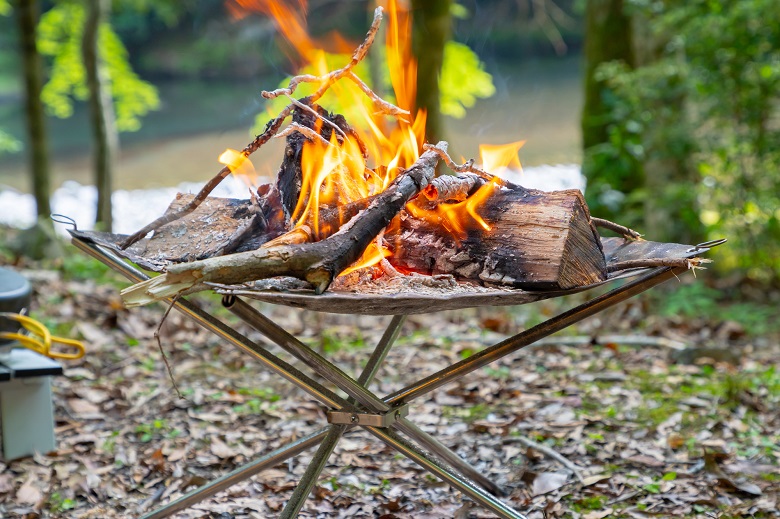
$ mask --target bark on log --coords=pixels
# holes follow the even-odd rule
[[[465,238],[459,240],[438,222],[415,217],[402,210],[398,218],[383,235],[395,254],[388,259],[391,265],[403,271],[413,271],[426,274],[450,274],[463,280],[530,289],[566,289],[605,280],[606,269],[598,235],[591,225],[587,208],[580,191],[539,192],[516,186],[512,188],[496,189],[477,211],[492,228],[488,232],[467,217],[463,220],[470,224]],[[213,199],[188,216],[161,228],[149,242],[146,252],[157,260],[179,262],[253,250],[265,242],[282,234],[285,229],[278,193],[272,188],[255,201]],[[371,204],[379,195],[333,208],[321,208],[319,227],[331,234]],[[301,244],[326,238],[326,234],[314,235],[309,225],[284,235],[265,246]],[[458,177],[437,177],[422,192],[437,192],[442,196]],[[412,203],[430,210],[436,207],[435,202],[419,197]],[[188,201],[191,195],[180,195],[168,210],[173,211]]]
[[[527,289],[546,290],[567,289],[606,280],[607,272],[599,235],[590,222],[590,215],[583,196],[578,190],[543,192],[518,188],[495,190],[477,211],[492,228],[488,231],[477,225],[472,225],[465,239],[458,239],[437,222],[401,215],[400,226],[386,231],[384,238],[390,245],[394,255],[388,259],[395,268],[431,275],[450,274],[462,279],[480,281],[487,284],[506,285]]]

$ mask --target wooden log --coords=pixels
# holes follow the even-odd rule
[[[254,251],[240,253],[170,266],[164,274],[132,286],[120,292],[126,306],[137,306],[176,295],[186,291],[206,290],[209,283],[233,284],[283,275],[297,277],[307,281],[313,285],[317,294],[324,292],[336,276],[357,260],[366,248],[403,208],[407,202],[428,185],[433,178],[439,155],[431,151],[425,151],[413,166],[400,175],[362,211],[339,229],[336,233],[318,242],[268,247],[262,247]],[[447,143],[443,141],[436,145],[446,151]]]
[[[606,265],[599,235],[590,222],[590,215],[583,196],[578,190],[543,192],[516,187],[511,189],[496,189],[477,210],[491,229],[486,230],[472,220],[466,231],[466,237],[457,237],[438,221],[401,214],[399,225],[386,231],[384,238],[394,254],[388,260],[398,269],[431,275],[450,274],[460,279],[538,290],[568,289],[602,281],[607,277]]]
[[[293,131],[286,138],[286,146],[283,160],[278,173],[276,187],[281,195],[281,201],[287,220],[291,218],[298,202],[302,187],[302,177],[301,158],[304,144],[309,138],[297,131]],[[351,128],[342,115],[328,113],[325,109],[313,102],[309,102],[308,98],[303,98],[296,104],[296,108],[293,113],[293,123],[317,131],[325,142],[330,142],[334,131],[339,145],[343,145],[343,137],[349,135],[357,142],[365,159],[366,150],[355,131]]]

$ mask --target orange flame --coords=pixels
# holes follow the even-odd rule
[[[342,80],[332,84],[320,103],[324,106],[337,106],[341,108],[367,151],[372,163],[366,164],[358,140],[351,135],[332,136],[329,143],[305,140],[301,154],[302,187],[292,219],[296,226],[310,225],[316,236],[328,234],[332,229],[321,229],[318,210],[323,207],[347,204],[381,192],[402,170],[411,166],[419,157],[425,138],[426,114],[424,110],[415,110],[417,75],[417,63],[412,53],[411,30],[411,14],[404,0],[380,0],[387,16],[385,53],[395,105],[410,112],[409,120],[395,119],[376,113],[373,103],[352,81]],[[228,0],[232,11],[240,18],[248,9],[272,17],[280,33],[297,53],[307,73],[322,76],[334,69],[333,62],[347,63],[355,45],[344,51],[344,40],[336,37],[345,56],[326,55],[322,44],[313,40],[306,31],[306,0]],[[478,214],[478,209],[498,186],[491,181],[461,203],[439,204],[435,211],[427,211],[414,204],[407,205],[407,210],[415,216],[434,219],[460,239],[475,225],[490,231],[490,225]],[[485,147],[480,151],[485,170],[493,173],[506,166],[520,167],[517,153],[523,142],[501,146]],[[373,243],[361,259],[344,273],[375,264],[391,253]],[[374,85],[376,91],[382,89]]]
[[[497,174],[501,169],[512,167],[521,170],[522,166],[519,160],[518,153],[526,141],[523,140],[500,145],[481,144],[479,147],[481,164],[484,170],[493,174]]]
[[[378,247],[375,241],[367,246],[366,250],[360,259],[341,273],[340,276],[344,276],[352,272],[362,269],[371,267],[380,263],[383,259],[392,255],[390,251],[384,247]]]
[[[407,205],[407,209],[415,218],[423,218],[442,226],[457,239],[461,240],[466,238],[468,230],[473,227],[474,223],[486,231],[490,231],[491,227],[477,211],[492,194],[499,184],[495,175],[492,180],[480,188],[474,193],[463,201],[456,203],[442,203],[432,210],[427,210],[413,204]],[[524,145],[525,141],[519,141],[500,145],[492,145],[484,144],[480,145],[480,156],[483,171],[495,174],[508,167],[521,169],[521,164],[518,157],[518,151]]]
[[[241,152],[228,148],[219,156],[218,161],[229,169],[233,175],[241,179],[250,188],[257,184],[258,176],[252,163],[248,157]]]

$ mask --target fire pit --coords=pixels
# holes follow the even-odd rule
[[[328,427],[270,453],[146,515],[147,519],[164,517],[318,444],[320,448],[281,515],[295,518],[341,436],[351,428],[361,427],[500,517],[518,519],[525,517],[498,499],[502,489],[405,417],[410,402],[481,367],[706,262],[698,257],[720,241],[693,246],[645,241],[633,230],[591,216],[582,194],[576,190],[541,192],[518,186],[490,173],[514,162],[521,143],[513,143],[483,154],[481,167],[470,161],[457,165],[448,154],[446,142],[424,144],[425,112],[412,110],[415,66],[410,50],[407,12],[391,9],[387,53],[397,106],[376,95],[354,72],[374,41],[383,14],[379,7],[365,39],[345,66],[329,72],[323,63],[315,74],[296,75],[287,87],[262,93],[268,99],[286,99],[288,103],[241,152],[227,151],[220,159],[226,166],[196,195],[178,195],[165,215],[130,236],[72,230],[73,244],[137,283],[121,292],[128,307],[165,300],[205,327],[258,359],[263,365],[298,386],[327,407]],[[401,330],[405,315],[488,305],[518,305],[586,290],[620,279],[629,280],[607,293],[382,398],[366,389]],[[246,303],[243,298],[324,312],[394,316],[361,375],[355,380]],[[249,200],[216,199],[208,195],[230,173],[251,170],[248,156],[274,137],[285,137],[287,145],[276,183],[252,190]],[[319,375],[345,392],[347,400],[181,297],[201,289],[222,293],[224,306]],[[333,91],[348,92],[340,104],[356,108],[349,123],[344,116],[330,113],[317,103]],[[292,95],[307,82],[317,87],[311,94],[297,99]],[[596,227],[610,229],[623,237],[602,239]],[[162,275],[151,278],[122,259]],[[440,162],[456,174],[436,176]],[[288,24],[296,20],[294,13],[281,12]],[[308,45],[302,52],[312,56],[318,54]]]
[[[411,384],[393,394],[382,397],[370,392],[367,388],[399,333],[406,314],[496,304],[519,304],[585,290],[592,286],[561,292],[534,292],[506,289],[475,290],[451,297],[412,292],[381,294],[330,291],[316,296],[311,289],[283,291],[262,288],[214,287],[223,295],[223,306],[306,365],[310,369],[348,394],[351,400],[346,400],[256,343],[251,341],[183,297],[175,297],[173,306],[212,332],[255,357],[264,366],[290,381],[326,406],[329,425],[317,432],[269,453],[199,488],[147,515],[143,519],[163,518],[194,504],[318,444],[319,449],[280,517],[290,518],[297,515],[341,436],[352,427],[363,427],[376,437],[502,518],[521,519],[526,517],[497,498],[504,493],[492,481],[405,417],[410,402],[473,371],[681,274],[687,267],[665,267],[633,269],[612,278],[634,278],[609,292],[483,350],[470,357]],[[352,378],[242,300],[243,295],[273,303],[333,312],[395,315],[358,379]],[[73,244],[136,283],[149,278],[110,249],[122,249],[116,244],[127,237],[73,231]],[[606,241],[606,250],[613,250],[612,258],[635,257],[642,252],[634,247],[640,242],[654,258],[663,253],[675,260],[701,254],[723,241],[689,247],[680,245],[630,241],[621,243]],[[125,250],[124,257],[133,257]]]

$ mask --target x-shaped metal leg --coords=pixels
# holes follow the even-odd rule
[[[263,347],[251,341],[187,300],[181,299],[174,302],[177,308],[200,324],[234,345],[251,354],[266,367],[290,381],[333,410],[359,414],[383,415],[394,412],[412,400],[461,377],[500,358],[661,283],[678,274],[682,269],[663,267],[651,270],[637,279],[493,346],[384,398],[380,398],[368,390],[367,386],[397,335],[403,318],[395,317],[359,380],[355,380],[240,299],[234,298],[224,301],[230,310],[327,380],[349,395],[350,400],[346,400],[276,356]],[[359,424],[375,436],[501,517],[509,519],[525,519],[523,515],[511,508],[463,475],[476,479],[486,488],[497,491],[495,486],[451,451],[401,416],[392,422],[392,427],[411,437],[446,460],[451,466],[432,456],[389,428]],[[283,513],[283,517],[294,517],[300,509],[339,438],[350,425],[337,424],[274,451],[204,486],[148,515],[144,519],[161,518],[187,507],[227,487],[280,462],[319,443],[321,447]],[[145,274],[124,262],[118,256],[93,244],[74,237],[73,244],[135,282],[149,278]]]

